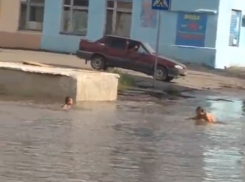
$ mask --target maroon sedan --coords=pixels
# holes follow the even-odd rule
[[[150,75],[154,76],[154,68],[156,56],[155,52],[149,44],[139,41],[124,37],[115,36],[111,35],[107,35],[102,38],[96,41],[81,40],[79,45],[79,49],[77,52],[78,57],[86,60],[86,64],[89,60],[90,61],[92,68],[98,70],[105,70],[110,67],[126,69],[136,71]],[[162,56],[158,56],[158,61],[156,73],[156,79],[159,80],[168,82],[180,76],[186,76],[186,66],[178,62],[168,58]]]

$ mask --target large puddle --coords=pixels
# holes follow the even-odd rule
[[[150,101],[144,102],[120,101],[115,104],[106,104],[90,105],[84,104],[83,109],[77,109],[66,112],[54,109],[60,105],[41,105],[7,102],[1,102],[0,109],[0,182],[7,182],[168,182],[172,181],[179,182],[241,182],[245,181],[244,167],[245,163],[245,120],[243,102],[238,99],[234,99],[230,102],[222,100],[217,101],[213,96],[208,99],[200,97],[199,99],[193,99],[155,103]],[[197,105],[201,105],[214,113],[224,124],[220,124],[205,126],[196,126],[193,121],[185,119],[194,115],[193,111]]]

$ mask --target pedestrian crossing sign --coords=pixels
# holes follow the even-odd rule
[[[152,0],[152,9],[155,10],[161,10],[166,11],[170,10],[171,3],[170,5],[171,1],[172,0]]]

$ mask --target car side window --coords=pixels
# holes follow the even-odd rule
[[[126,43],[127,43],[125,39],[118,38],[114,38],[112,37],[113,38],[109,38],[107,42],[107,46],[115,49],[125,50],[126,48]]]
[[[139,46],[139,42],[133,41],[134,40],[129,40],[128,42],[127,49],[130,51],[134,51],[132,50],[136,51],[137,51],[137,50]]]
[[[143,54],[147,54],[149,52],[141,45],[140,45],[137,52]]]

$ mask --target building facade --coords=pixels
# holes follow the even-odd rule
[[[19,0],[0,0],[0,47],[13,48],[36,49],[40,49],[42,36],[41,31],[42,30],[34,30],[40,28],[39,26],[38,28],[38,23],[36,23],[35,14],[33,18],[31,13],[27,14],[27,10],[29,5],[25,2],[21,3],[21,1]],[[44,4],[36,3],[36,5],[42,6],[42,4],[44,8]],[[42,19],[42,12],[40,12],[40,16]],[[33,10],[32,13],[34,14]],[[43,20],[38,20],[41,21]]]
[[[0,47],[20,48],[39,49],[58,52],[75,53],[78,47],[80,39],[86,39],[95,40],[101,37],[105,34],[113,34],[125,36],[147,42],[155,48],[158,23],[158,11],[151,10],[151,0],[28,0],[7,0],[1,0],[0,17]],[[243,0],[186,0],[184,4],[182,0],[172,0],[170,11],[165,11],[161,12],[161,22],[160,26],[161,30],[159,51],[166,56],[185,62],[205,64],[217,68],[222,68],[232,66],[245,66],[244,56],[242,53],[245,48],[245,21],[243,18],[245,3]]]

